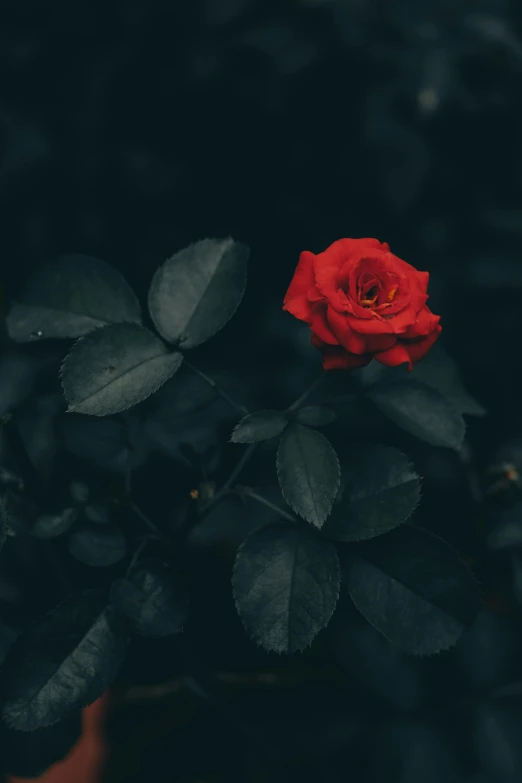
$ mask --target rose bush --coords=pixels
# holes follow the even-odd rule
[[[301,252],[298,265],[285,297],[283,308],[311,327],[313,345],[322,351],[324,369],[347,369],[365,366],[373,358],[389,367],[407,364],[408,370],[427,353],[441,332],[440,317],[432,313],[426,304],[429,274],[418,270],[390,252],[389,244],[370,238],[356,239],[339,239],[323,252],[316,255],[308,251]]]

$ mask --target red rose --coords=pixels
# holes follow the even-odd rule
[[[408,370],[427,353],[441,332],[440,317],[433,314],[426,305],[429,273],[419,271],[390,252],[389,245],[370,238],[338,240],[317,256],[307,250],[301,253],[298,265],[285,297],[283,308],[310,325],[312,333],[312,343],[322,351],[324,370],[363,367],[374,358],[385,365],[397,366],[407,362]]]

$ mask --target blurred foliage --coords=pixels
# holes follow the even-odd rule
[[[231,236],[251,246],[250,285],[234,323],[198,353],[198,361],[250,407],[286,406],[314,376],[319,363],[305,330],[279,310],[300,250],[320,251],[340,236],[377,236],[417,267],[430,270],[433,309],[442,315],[443,341],[488,417],[470,422],[463,457],[403,437],[401,444],[424,480],[417,520],[452,543],[475,566],[489,607],[453,650],[431,660],[410,660],[356,616],[346,598],[318,646],[291,660],[276,659],[247,644],[230,598],[229,571],[235,548],[245,535],[271,519],[267,509],[245,507],[238,497],[225,501],[192,531],[186,569],[190,575],[191,613],[186,634],[241,715],[284,744],[291,780],[411,783],[519,783],[521,726],[522,476],[521,357],[516,336],[521,332],[522,149],[519,130],[522,107],[522,16],[514,0],[220,0],[45,3],[38,0],[5,0],[0,11],[0,197],[2,212],[1,299],[10,301],[28,275],[66,251],[95,255],[118,267],[138,293],[147,290],[156,267],[175,250],[202,236]],[[223,445],[236,421],[224,405],[193,388],[194,407],[171,383],[145,406],[147,416],[132,413],[85,426],[83,416],[64,417],[54,370],[63,346],[15,348],[6,342],[0,365],[0,413],[16,411],[28,452],[40,469],[58,508],[71,504],[70,481],[87,482],[91,503],[132,534],[138,534],[126,512],[112,502],[129,462],[135,470],[134,492],[171,531],[191,512],[190,491],[227,473],[235,453]],[[154,642],[154,668],[143,666],[144,649],[136,644],[125,667],[126,687],[110,727],[114,750],[107,781],[272,782],[272,773],[236,728],[187,691],[170,640]],[[2,554],[0,648],[7,650],[17,624],[31,621],[59,599],[60,588],[45,578],[50,564],[36,541],[10,537]],[[326,430],[341,453],[346,426],[387,441],[387,425],[376,410],[363,417],[348,398],[335,406],[344,426]],[[16,508],[20,525],[34,524],[32,510],[20,507],[17,470],[6,462],[1,438],[1,482]],[[277,502],[276,477],[259,469],[268,441],[251,467],[259,487]],[[69,569],[81,587],[93,582],[76,561]],[[151,689],[175,678],[170,692],[150,698]]]

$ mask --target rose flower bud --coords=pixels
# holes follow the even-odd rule
[[[427,353],[441,332],[440,317],[433,314],[426,305],[429,274],[416,269],[390,252],[389,245],[370,238],[360,239],[342,239],[335,242],[323,252],[316,255],[308,251],[303,251],[284,300],[283,309],[310,325],[313,345],[322,351],[324,370],[357,368],[368,364],[372,358],[388,366],[397,366],[406,363],[408,370]]]

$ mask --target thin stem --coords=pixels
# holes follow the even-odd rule
[[[218,492],[213,496],[202,510],[201,515],[202,516],[210,510],[223,496],[227,494],[249,461],[259,445],[258,443],[252,443],[247,448],[233,470],[228,478]]]
[[[127,577],[132,570],[139,558],[143,551],[146,547],[150,539],[144,538],[140,543],[136,549],[132,557],[127,569],[126,573]]]
[[[293,412],[299,409],[303,403],[323,380],[326,376],[326,372],[323,372],[295,401],[288,407],[286,412],[289,413]]]
[[[242,494],[247,496],[268,507],[282,517],[293,522],[298,522],[297,518],[285,510],[272,503],[272,502],[249,487],[241,487],[240,490]]]
[[[271,739],[258,727],[246,720],[244,715],[240,714],[223,695],[213,675],[198,661],[182,639],[178,639],[176,646],[180,656],[187,666],[187,671],[183,679],[186,686],[199,698],[207,702],[225,718],[238,732],[248,739],[257,750],[261,759],[265,759],[272,765],[271,779],[282,783],[288,781],[288,774],[284,767],[284,760],[279,749],[273,745]]]
[[[242,416],[248,415],[249,411],[243,404],[237,402],[214,381],[213,379],[184,358],[184,363],[190,370],[198,375],[210,386],[215,390],[217,394],[223,398],[232,408]]]
[[[170,540],[155,524],[137,505],[134,501],[131,501],[129,505],[130,510],[139,518],[143,521],[143,522],[155,535],[159,539],[169,544],[169,547],[172,543]]]

